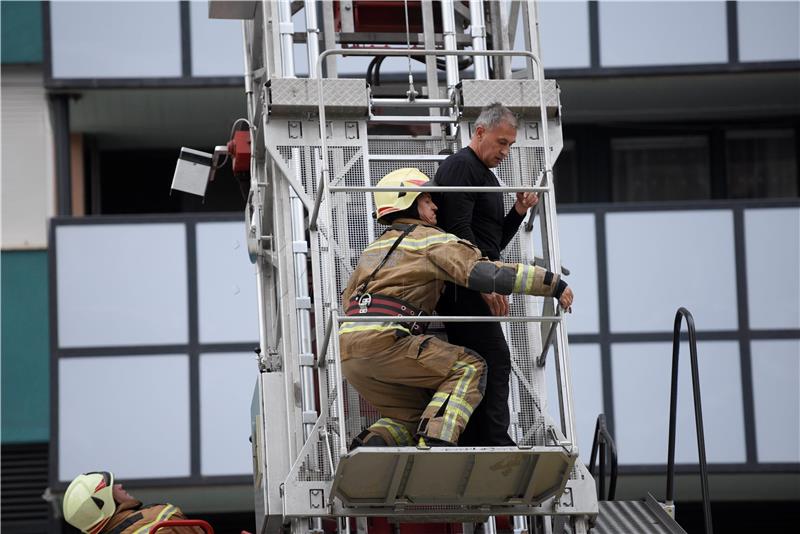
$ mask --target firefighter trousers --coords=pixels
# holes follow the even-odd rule
[[[481,356],[471,350],[449,344],[431,335],[408,335],[399,330],[387,329],[385,322],[377,330],[363,330],[346,333],[345,323],[340,341],[343,374],[348,381],[380,413],[381,418],[368,429],[379,436],[389,445],[404,446],[415,445],[418,438],[423,437],[451,443],[456,443],[469,418],[482,399],[486,381],[486,365]]]

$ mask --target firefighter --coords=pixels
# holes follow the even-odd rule
[[[117,534],[136,534],[149,532],[151,527],[157,523],[168,519],[177,520],[186,518],[178,507],[168,504],[145,506],[138,500],[129,495],[120,484],[115,484],[114,474],[107,472],[91,472],[80,475],[73,480],[65,492],[63,500],[63,511],[65,520],[71,525],[83,532],[91,534],[112,533]],[[198,534],[204,531],[197,527],[168,527],[157,530],[159,534]]]
[[[434,336],[425,334],[427,323],[414,321],[414,316],[425,316],[434,311],[446,281],[481,292],[506,294],[517,293],[555,297],[565,310],[571,307],[574,293],[558,275],[535,266],[488,261],[473,244],[436,228],[436,207],[427,192],[375,192],[376,219],[390,227],[381,237],[366,247],[343,293],[344,310],[347,316],[402,316],[392,322],[343,322],[339,330],[342,366],[345,377],[381,414],[381,418],[353,440],[351,449],[360,446],[427,446],[455,445],[472,412],[482,399],[486,377],[486,365],[481,355],[469,349],[447,343]],[[378,186],[423,187],[430,179],[416,168],[403,168],[389,173],[380,180]]]

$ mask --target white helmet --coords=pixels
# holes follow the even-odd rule
[[[64,494],[63,503],[64,518],[68,523],[86,533],[95,534],[100,532],[114,514],[116,506],[113,496],[114,475],[109,472],[91,472],[80,475],[73,480]]]

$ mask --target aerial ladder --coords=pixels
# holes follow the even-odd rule
[[[502,320],[512,359],[509,432],[517,447],[364,448],[348,451],[350,441],[380,416],[342,376],[337,331],[343,319],[340,295],[364,248],[384,230],[373,218],[372,194],[379,179],[394,169],[413,166],[433,177],[440,162],[469,143],[475,119],[483,106],[499,101],[520,116],[516,142],[508,158],[495,170],[503,192],[536,191],[541,199],[504,253],[504,261],[534,263],[561,274],[553,166],[563,146],[558,84],[545,78],[540,56],[537,7],[534,1],[486,2],[482,0],[457,1],[329,2],[279,0],[248,2],[210,1],[210,17],[243,20],[247,124],[250,144],[250,187],[245,210],[248,252],[256,267],[259,314],[258,378],[252,401],[252,442],[257,532],[320,532],[334,519],[339,531],[366,534],[366,517],[381,517],[396,522],[462,522],[465,534],[483,522],[486,534],[496,534],[495,516],[511,516],[514,533],[590,533],[599,512],[595,483],[577,450],[566,321],[551,299],[514,296],[507,318],[429,316],[429,322]],[[367,76],[338,75],[341,64],[370,58]],[[407,62],[408,70],[380,81],[380,69],[385,60]],[[549,368],[556,376],[558,399],[547,399],[545,372]],[[537,216],[542,250],[534,252],[533,218]],[[518,25],[524,37],[525,49],[513,50]],[[413,73],[412,64],[424,64],[424,73]],[[305,77],[297,74],[301,62],[308,68]],[[515,58],[525,68],[511,69]],[[548,415],[548,402],[558,417]],[[295,53],[304,46],[305,58]]]

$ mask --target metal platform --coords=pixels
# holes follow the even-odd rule
[[[674,520],[652,496],[648,494],[647,498],[641,501],[600,501],[599,506],[599,512],[594,527],[590,529],[589,534],[687,534],[685,530]],[[573,534],[572,530],[568,523],[564,523],[563,528],[564,534]]]
[[[494,448],[466,448],[446,447],[424,450],[411,447],[357,449],[342,458],[337,468],[332,489],[333,494],[339,497],[345,506],[359,506],[394,507],[415,504],[429,505],[458,503],[463,506],[537,505],[564,490],[576,457],[568,454],[561,447],[537,447],[522,449],[512,447]]]

